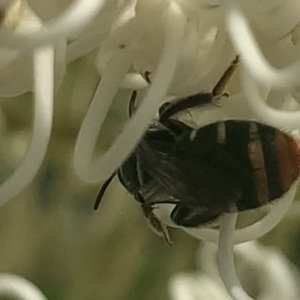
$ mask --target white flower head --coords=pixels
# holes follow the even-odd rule
[[[299,289],[297,284],[299,273],[293,265],[286,259],[282,253],[274,248],[264,246],[258,242],[253,241],[236,246],[234,251],[237,264],[237,268],[241,281],[250,295],[257,300],[271,300],[288,299],[295,300],[300,298]],[[210,299],[223,300],[227,300],[231,299],[226,290],[220,277],[216,261],[217,247],[213,244],[205,242],[204,246],[199,248],[199,271],[191,274],[177,274],[172,278],[169,286],[172,300],[182,299],[193,300]]]
[[[239,54],[241,61],[240,75],[232,83],[230,96],[224,106],[200,117],[199,124],[207,124],[215,120],[238,119],[257,120],[280,129],[297,130],[300,126],[300,116],[298,111],[286,111],[281,109],[287,100],[299,101],[299,27],[300,13],[298,0],[228,0],[224,1],[212,0],[127,0],[59,1],[0,1],[1,8],[4,12],[0,33],[1,46],[0,53],[0,95],[13,96],[29,91],[34,91],[35,107],[32,141],[20,166],[0,188],[0,200],[3,204],[20,192],[32,181],[40,166],[47,150],[52,128],[54,94],[61,82],[66,64],[86,54],[94,49],[98,49],[98,57],[95,63],[101,78],[79,132],[74,153],[74,169],[82,180],[92,183],[103,181],[113,174],[134,149],[163,101],[169,96],[176,97],[189,95],[202,91],[210,91],[231,62]],[[278,223],[286,212],[295,194],[296,183],[277,205],[260,221],[248,227],[235,231],[236,213],[226,214],[220,219],[220,230],[209,228],[198,228],[188,231],[199,238],[219,243],[218,259],[222,278],[233,299],[249,299],[240,287],[234,269],[232,255],[233,245],[262,235]],[[120,86],[141,89],[144,96],[138,110],[112,145],[101,157],[93,158],[96,141],[112,102]],[[67,39],[69,43],[65,60],[65,48]],[[170,212],[163,212],[167,218]]]
[[[4,48],[0,48],[0,95],[6,97],[11,97],[19,95],[29,91],[33,91],[33,83],[34,79],[33,68],[33,55],[32,51],[23,51]],[[12,32],[23,35],[40,30],[43,26],[41,21],[24,1],[20,0],[15,0],[11,5],[6,8],[4,13],[5,17],[2,24],[2,27]],[[66,40],[62,40],[55,43],[55,86],[57,90],[62,80],[64,74],[65,64]]]
[[[33,283],[26,279],[22,277],[16,275],[10,274],[0,274],[0,295],[6,297],[12,297],[17,299],[28,300],[47,300],[47,299],[44,295]]]

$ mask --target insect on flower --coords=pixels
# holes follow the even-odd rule
[[[172,221],[179,226],[188,227],[197,227],[214,221],[224,213],[231,212],[233,206],[242,211],[257,208],[281,197],[298,177],[300,172],[300,152],[299,143],[292,137],[277,129],[257,122],[231,120],[218,122],[195,129],[182,122],[177,116],[193,108],[211,106],[224,95],[223,90],[234,70],[239,59],[235,59],[215,87],[211,93],[201,93],[164,104],[160,107],[158,119],[152,122],[136,149],[120,168],[117,173],[121,183],[134,197],[141,205],[144,214],[148,220],[153,230],[161,236],[170,244],[170,239],[166,226],[155,216],[155,206],[161,204],[175,204],[170,216]],[[105,191],[115,174],[113,174],[102,187],[95,203],[95,209],[98,208]],[[134,92],[129,105],[129,116],[134,112],[136,93]]]

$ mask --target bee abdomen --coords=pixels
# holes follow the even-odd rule
[[[257,122],[239,121],[225,121],[225,137],[222,143],[224,149],[232,155],[248,175],[244,177],[234,172],[233,166],[231,174],[241,185],[243,189],[243,195],[237,204],[239,210],[246,210],[256,208],[283,196],[300,175],[300,143],[293,137],[277,129]],[[219,143],[218,123],[207,126],[199,130],[198,136],[204,142],[208,140]]]
[[[258,124],[251,122],[249,125],[249,133],[248,154],[249,158],[252,168],[253,179],[253,183],[257,201],[261,206],[268,203],[270,198],[269,193],[269,184],[267,170],[268,157],[265,157],[264,149],[263,144],[258,131]]]
[[[298,177],[300,172],[300,153],[299,142],[290,136],[274,128],[264,125],[252,122],[249,128],[249,146],[248,144],[249,157],[253,171],[253,182],[256,193],[256,199],[258,203],[258,206],[266,204],[271,201],[282,196],[291,186]]]
[[[275,138],[276,151],[280,181],[283,192],[288,191],[290,187],[293,183],[299,176],[300,172],[300,145],[298,141],[287,135],[283,133],[278,131]]]

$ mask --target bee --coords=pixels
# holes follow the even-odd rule
[[[117,172],[120,182],[125,188],[140,204],[144,214],[153,230],[171,244],[167,227],[155,216],[155,206],[161,204],[174,204],[170,216],[171,220],[177,225],[185,227],[197,227],[213,222],[224,213],[232,212],[232,207],[236,207],[237,211],[245,211],[263,206],[280,197],[289,190],[291,186],[299,176],[300,170],[300,151],[299,142],[289,135],[275,128],[258,122],[233,120],[218,122],[195,129],[182,122],[174,116],[194,108],[215,105],[222,96],[227,96],[222,92],[234,69],[239,59],[235,59],[215,87],[211,93],[201,93],[171,102],[163,104],[160,108],[158,118],[152,122],[134,151],[122,165]],[[105,191],[115,174],[113,174],[102,187],[96,200],[94,209],[98,208]],[[129,116],[133,113],[135,105],[136,91],[131,98],[129,108]]]

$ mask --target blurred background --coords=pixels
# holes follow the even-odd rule
[[[50,300],[78,299],[83,300],[101,299],[110,300],[130,300],[171,299],[168,293],[168,282],[171,276],[181,271],[196,271],[196,253],[200,242],[180,230],[170,230],[174,246],[169,246],[149,229],[138,204],[115,179],[109,188],[98,211],[93,211],[93,205],[100,186],[85,184],[78,179],[72,168],[73,151],[78,131],[100,78],[94,66],[95,53],[91,53],[69,65],[62,85],[55,100],[54,129],[48,153],[43,165],[33,183],[17,197],[0,208],[0,272],[9,272],[24,276],[35,283]],[[29,93],[20,97],[0,100],[0,180],[4,181],[17,167],[30,143],[33,106],[32,95]],[[300,226],[297,203],[295,208],[276,229],[263,238],[263,242],[268,245],[276,245],[300,268]],[[111,110],[99,140],[97,156],[108,147],[127,120],[127,108],[130,92],[125,90],[120,92]]]

